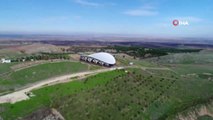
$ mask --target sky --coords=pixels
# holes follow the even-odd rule
[[[13,33],[17,32],[36,33],[62,33],[66,34],[73,33],[90,33],[113,34],[129,34],[147,36],[157,36],[194,37],[208,37],[213,38],[213,0],[0,0],[0,33],[9,32]],[[188,25],[179,25],[175,27],[172,23],[174,19],[180,22],[187,22]]]

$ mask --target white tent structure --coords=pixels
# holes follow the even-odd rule
[[[86,56],[81,56],[80,59],[81,60],[92,63],[97,64],[104,66],[110,67],[115,65],[116,64],[116,60],[115,60],[114,56],[108,53],[102,52],[98,53],[96,53]]]
[[[0,61],[2,62],[0,63],[11,63],[11,60],[2,58]]]

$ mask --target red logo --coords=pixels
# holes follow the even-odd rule
[[[179,24],[179,20],[173,20],[173,24],[174,26],[178,26]]]

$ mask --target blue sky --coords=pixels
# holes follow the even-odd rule
[[[165,36],[188,37],[213,37],[213,0],[0,0],[0,32],[18,32],[41,33],[95,33],[118,34],[137,34],[147,36]],[[175,19],[182,21],[189,21],[189,26],[182,26],[174,27],[171,22]]]

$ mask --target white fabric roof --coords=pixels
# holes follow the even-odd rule
[[[98,53],[97,53],[89,55],[89,57],[91,57],[99,60],[109,64],[116,64],[116,60],[115,60],[114,56],[108,53],[102,52]]]

